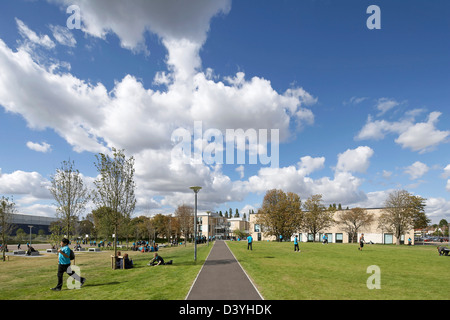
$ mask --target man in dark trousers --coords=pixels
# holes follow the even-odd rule
[[[248,244],[247,250],[248,248],[248,250],[252,250],[252,245],[253,239],[250,234],[247,238]]]
[[[299,247],[298,240],[298,236],[296,235],[294,239],[294,251],[300,252]]]
[[[80,287],[83,285],[86,279],[81,277],[74,271],[70,269],[71,262],[70,255],[69,240],[65,238],[61,240],[61,247],[58,251],[58,271],[57,275],[58,279],[58,283],[56,287],[50,289],[56,291],[61,291],[63,283],[63,276],[65,272],[71,277],[80,283]]]

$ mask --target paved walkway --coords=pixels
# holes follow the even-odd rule
[[[215,241],[210,253],[185,300],[261,300],[263,299],[238,262],[224,241]]]

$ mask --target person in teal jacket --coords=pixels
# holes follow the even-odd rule
[[[61,291],[63,283],[63,276],[65,272],[71,277],[80,282],[80,286],[82,286],[86,280],[85,278],[81,277],[74,271],[69,268],[71,264],[70,255],[69,240],[64,238],[60,242],[61,247],[58,251],[58,271],[57,275],[58,281],[58,285],[50,290],[57,291]]]
[[[250,234],[247,238],[248,243],[247,250],[252,250],[252,245],[253,239]]]
[[[300,252],[299,247],[297,234],[294,239],[294,251],[296,251]]]

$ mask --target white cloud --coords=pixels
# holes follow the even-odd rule
[[[36,172],[15,171],[15,172],[9,174],[5,173],[0,173],[0,194],[18,195],[22,195],[32,197],[38,199],[50,199],[51,195],[48,189],[51,183],[40,174]]]
[[[449,222],[450,215],[449,217],[450,207],[450,201],[446,199],[442,198],[436,198],[430,197],[425,201],[426,205],[425,209],[427,216],[435,223],[439,223],[440,219],[445,219]]]
[[[444,173],[442,175],[443,178],[447,178],[450,177],[450,164],[448,165],[444,168]],[[449,192],[450,192],[450,179],[447,180],[446,190]]]
[[[450,177],[450,164],[448,164],[444,169],[443,177],[445,178]]]
[[[367,100],[369,98],[367,97],[360,97],[352,96],[348,101],[344,101],[343,104],[346,105],[357,105]]]
[[[386,134],[393,133],[398,134],[398,137],[395,142],[405,148],[422,153],[434,150],[439,144],[448,142],[448,138],[450,135],[450,131],[441,131],[436,128],[436,125],[441,114],[441,112],[431,112],[428,117],[427,122],[414,123],[413,113],[407,114],[408,118],[396,122],[392,122],[381,120],[373,121],[369,115],[367,122],[355,138],[357,140],[367,140],[369,139],[380,140],[385,138]]]
[[[376,107],[380,112],[379,114],[380,116],[386,113],[386,112],[399,105],[400,104],[396,101],[392,99],[386,98],[380,98],[377,102]]]
[[[422,153],[433,150],[436,146],[447,141],[448,136],[450,135],[450,131],[442,131],[438,130],[435,126],[441,114],[440,112],[432,112],[429,116],[427,122],[417,123],[411,126],[405,131],[401,133],[399,137],[395,141],[396,143],[401,144],[403,148],[409,148],[420,153]]]
[[[389,171],[385,170],[383,170],[383,174],[382,175],[385,179],[389,179],[392,175],[393,173]]]
[[[132,6],[120,0],[98,0],[94,1],[84,0],[47,0],[51,2],[60,4],[64,10],[71,5],[78,5],[81,9],[81,14],[83,21],[83,31],[92,36],[104,39],[108,33],[114,33],[119,37],[122,47],[138,52],[147,52],[144,35],[149,31],[155,33],[162,39],[169,41],[177,41],[188,40],[196,43],[198,49],[206,40],[210,19],[219,13],[227,14],[231,8],[231,0],[219,0],[215,1],[203,0],[196,0],[187,2],[178,0],[153,1],[143,0],[134,0]],[[124,15],[134,19],[123,19]]]
[[[243,179],[245,174],[245,170],[244,172],[245,169],[243,165],[241,165],[234,170],[239,173],[241,179]]]
[[[419,161],[417,161],[405,169],[405,173],[409,175],[410,175],[410,179],[413,180],[417,179],[421,177],[429,171],[429,167],[425,164]]]
[[[32,30],[22,21],[16,18],[16,22],[20,33],[22,37],[33,44],[41,46],[50,49],[54,48],[56,46],[54,42],[52,41],[48,35],[38,35]]]
[[[58,26],[51,25],[50,28],[53,34],[53,36],[59,44],[70,47],[75,47],[77,43],[77,42],[72,33],[67,27],[65,27],[57,25]]]
[[[26,144],[29,149],[39,152],[46,153],[51,151],[51,145],[48,145],[50,144],[44,142],[40,144],[29,141],[27,144]]]
[[[374,152],[370,147],[365,146],[361,146],[352,150],[350,149],[338,155],[338,162],[336,168],[337,171],[348,172],[354,172],[365,173],[368,168],[370,164],[370,158],[373,156]]]

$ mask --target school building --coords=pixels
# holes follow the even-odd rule
[[[249,228],[250,224],[243,217],[237,218],[226,218],[214,212],[198,212],[197,215],[198,237],[209,237],[221,240],[225,240],[233,238],[235,236],[234,231],[239,230],[245,233],[249,233]]]
[[[365,243],[371,242],[377,244],[395,244],[397,240],[393,233],[386,230],[379,229],[378,224],[379,217],[381,216],[383,208],[366,208],[365,211],[369,214],[373,214],[374,218],[372,224],[359,230],[356,239],[357,242],[362,232],[364,235]],[[326,234],[329,243],[348,243],[352,242],[351,235],[343,230],[342,226],[335,222],[332,226],[315,235],[315,240],[314,235],[303,230],[299,230],[294,236],[297,235],[300,242],[321,242],[324,234]],[[249,228],[250,228],[249,232],[255,241],[274,241],[276,240],[275,236],[265,236],[263,230],[264,226],[257,224],[257,213],[250,215]],[[400,243],[408,243],[410,237],[414,245],[414,229],[412,229],[401,236]],[[339,214],[346,210],[337,210],[334,215],[334,221],[339,220]]]

